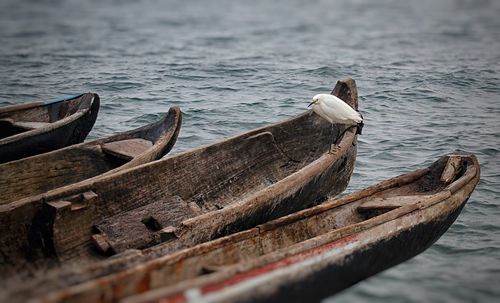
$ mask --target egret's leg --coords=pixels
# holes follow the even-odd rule
[[[334,125],[332,122],[331,127],[331,145],[333,145],[335,141],[334,140]]]
[[[346,129],[336,137],[335,142],[334,140],[335,145],[338,145],[339,141],[344,135],[345,133],[348,129]]]
[[[358,127],[356,125],[348,127],[335,138],[330,147],[330,149],[329,153],[333,153],[333,151],[339,148],[338,143],[339,143],[338,141],[344,136],[347,131],[353,127]],[[332,141],[334,137],[333,135],[334,133],[333,125],[332,123]]]
[[[336,138],[335,143],[336,144],[338,144],[338,142],[345,134],[348,130],[354,127],[358,128],[357,124],[352,126],[347,127],[342,133],[338,134],[340,135]]]
[[[332,154],[333,153],[334,153],[337,148],[338,150],[338,146],[336,144],[338,140],[338,136],[336,139],[335,136],[335,130],[333,122],[331,125],[331,142],[330,147],[328,153]]]

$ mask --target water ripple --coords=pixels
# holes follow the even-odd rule
[[[101,96],[101,111],[89,139],[133,128],[157,119],[173,105],[180,105],[184,114],[182,128],[173,153],[177,153],[302,113],[313,95],[330,91],[338,79],[352,77],[357,80],[360,105],[366,124],[363,135],[359,139],[356,167],[347,192],[358,190],[379,181],[430,164],[441,155],[460,149],[478,154],[482,179],[458,219],[436,244],[419,256],[345,291],[334,299],[341,302],[434,302],[497,301],[500,291],[491,282],[498,280],[500,269],[500,125],[498,121],[500,110],[500,35],[499,1],[428,0],[408,2],[393,0],[374,1],[362,0],[345,2],[341,6],[333,1],[285,1],[262,1],[238,2],[223,0],[189,2],[180,0],[94,1],[32,1],[0,0],[0,106],[47,99],[82,91],[95,91]]]

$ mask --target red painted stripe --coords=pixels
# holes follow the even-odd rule
[[[201,288],[200,291],[202,294],[206,294],[224,289],[225,288],[264,274],[299,262],[320,254],[328,250],[344,245],[357,239],[357,233],[312,249],[308,251],[294,255],[272,263],[265,265],[261,267],[237,274],[219,283],[210,284]],[[158,302],[167,303],[176,303],[187,302],[183,292],[157,300]]]
[[[309,258],[320,254],[323,252],[352,241],[356,238],[356,235],[352,235],[323,245],[305,252],[294,255],[258,268],[237,274],[220,283],[208,285],[200,289],[203,294],[214,292],[250,279],[275,270],[294,264]]]
[[[157,300],[157,302],[162,303],[183,303],[187,302],[186,298],[184,294],[185,293],[179,293],[168,297]],[[154,300],[150,302],[155,302],[155,300]]]

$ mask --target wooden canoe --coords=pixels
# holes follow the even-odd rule
[[[127,302],[316,302],[381,271],[404,261],[425,250],[441,236],[456,219],[479,180],[480,170],[476,156],[464,154],[453,154],[441,158],[429,167],[390,179],[360,191],[258,226],[254,228],[171,254],[128,266],[117,267],[116,262],[108,261],[89,270],[77,270],[55,273],[9,296],[9,300],[23,300],[29,297],[36,297],[44,302],[109,302],[121,300]]]
[[[92,128],[97,117],[100,102],[98,94],[87,93],[55,100],[0,107],[0,163],[11,161],[43,153],[78,143],[83,141]]]
[[[333,126],[309,110],[299,116],[227,139],[217,143],[185,152],[75,186],[50,191],[35,201],[16,201],[15,208],[0,208],[0,259],[0,273],[8,275],[29,270],[31,264],[40,264],[40,258],[61,266],[76,262],[82,266],[131,249],[144,249],[161,244],[162,253],[171,252],[245,229],[324,201],[328,196],[338,194],[346,188],[353,170],[356,154],[356,129],[349,129],[340,140],[338,149],[333,153],[328,153]],[[353,79],[338,82],[333,92],[357,109],[357,89]],[[344,131],[345,125],[334,125],[333,130],[336,136]]]
[[[0,205],[10,203],[24,198],[41,194],[48,191],[94,177],[109,174],[155,160],[160,158],[170,151],[176,141],[181,125],[181,110],[177,107],[173,107],[160,120],[145,126],[129,131],[113,135],[108,137],[74,145],[58,150],[6,163],[0,165]]]

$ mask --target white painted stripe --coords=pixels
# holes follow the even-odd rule
[[[187,302],[206,302],[202,296],[202,294],[199,288],[192,288],[185,291],[184,294],[185,297]]]

